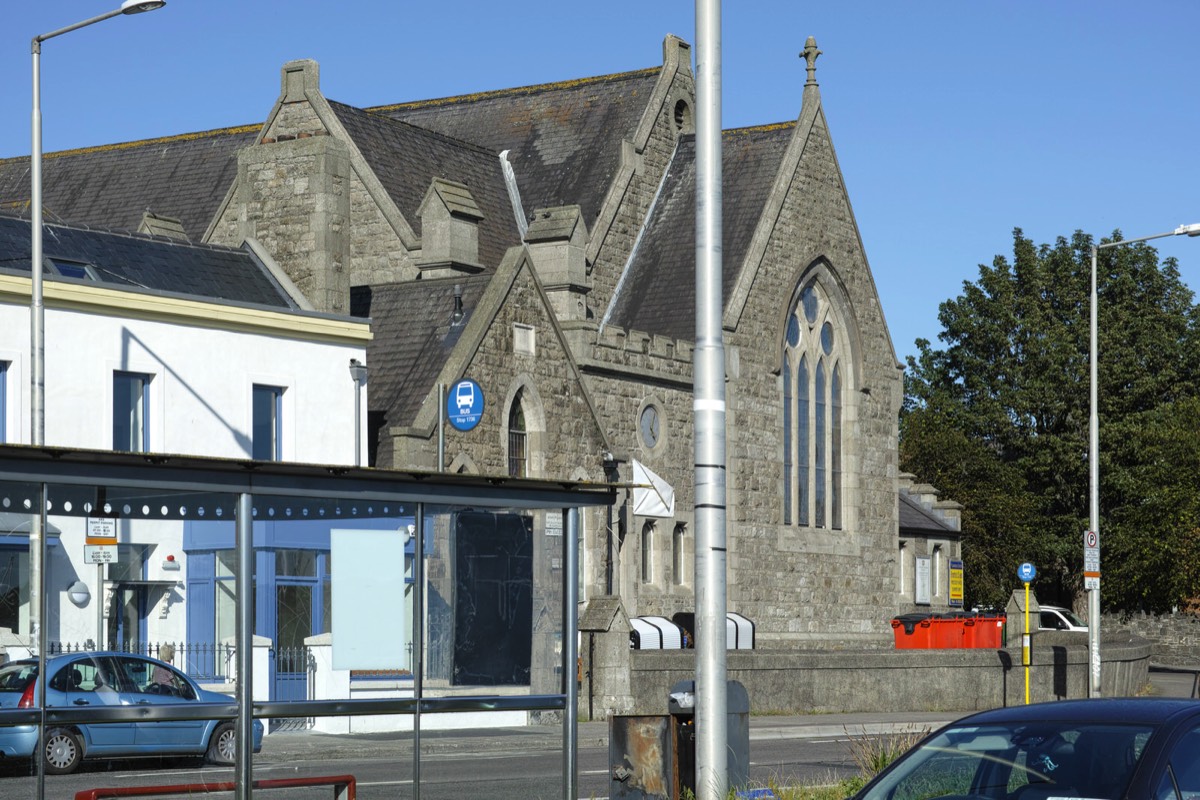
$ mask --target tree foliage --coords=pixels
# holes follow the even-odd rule
[[[1016,229],[1011,260],[998,255],[961,294],[940,306],[941,349],[919,339],[917,358],[909,358],[901,432],[901,465],[964,505],[963,543],[968,599],[980,603],[1002,602],[1016,583],[1015,566],[1028,559],[1039,566],[1039,596],[1069,603],[1082,588],[1082,535],[1088,526],[1089,336],[1091,238],[1081,232],[1038,247]],[[1185,464],[1200,466],[1200,427],[1184,425],[1185,411],[1196,415],[1197,311],[1172,259],[1160,261],[1154,248],[1142,242],[1098,251],[1099,409],[1101,444],[1101,524],[1106,605],[1127,609],[1168,607],[1200,592],[1200,580],[1181,569],[1176,581],[1155,578],[1168,559],[1192,554],[1200,516],[1200,488]]]

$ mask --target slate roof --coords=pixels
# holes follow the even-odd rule
[[[955,529],[903,491],[898,491],[899,505],[899,529],[901,533],[912,534],[960,535],[960,531]]]
[[[602,201],[620,165],[622,139],[632,139],[662,68],[657,67],[638,71],[447,98],[374,107],[369,112],[399,120],[464,141],[472,142],[497,154],[508,149],[526,215],[537,209],[578,203],[590,229],[597,218]]]
[[[220,246],[191,244],[173,239],[119,231],[101,230],[45,224],[43,235],[43,249],[45,257],[92,264],[101,284],[117,289],[148,290],[190,295],[202,298],[286,309],[294,309],[294,304],[261,263],[248,251]],[[28,274],[31,254],[31,225],[28,219],[0,214],[0,268]]]
[[[105,228],[136,230],[145,211],[179,219],[191,241],[200,241],[237,174],[237,150],[253,143],[260,126],[254,125],[46,154],[43,158],[42,187],[46,219]],[[0,208],[27,213],[30,196],[29,157],[0,159]]]
[[[520,241],[499,161],[499,152],[508,149],[527,217],[536,208],[579,204],[590,228],[620,164],[621,141],[633,137],[662,68],[446,98],[361,109],[330,101],[330,105],[415,232],[420,232],[420,219],[415,213],[433,176],[466,183],[486,216],[480,228],[480,260],[487,266],[497,266],[507,247]],[[253,144],[259,124],[46,154],[43,159],[43,190],[46,219],[129,231],[137,228],[145,211],[179,219],[192,242],[201,240],[237,174],[237,150]],[[0,159],[0,210],[27,211],[30,193],[29,157]]]
[[[519,244],[520,237],[497,155],[478,146],[330,100],[331,108],[413,230],[420,235],[420,218],[417,211],[434,178],[441,178],[465,184],[485,216],[479,223],[479,254],[481,263],[493,267],[498,265],[508,247]]]
[[[397,283],[355,287],[351,294],[351,310],[353,317],[371,317],[374,336],[368,345],[367,360],[371,367],[371,377],[368,383],[368,408],[383,411],[382,428],[410,425],[414,421],[444,364],[463,332],[491,279],[490,273]],[[460,324],[451,324],[456,284],[462,288],[464,314]],[[390,455],[390,448],[382,448],[382,455]]]
[[[646,232],[625,277],[607,324],[687,340],[695,337],[695,137],[681,137],[661,193],[656,202]],[[728,300],[795,128],[793,123],[723,131],[723,297]]]

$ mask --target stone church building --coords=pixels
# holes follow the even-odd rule
[[[46,219],[183,237],[195,242],[240,246],[247,241],[284,271],[313,310],[370,318],[374,337],[368,348],[371,466],[432,469],[631,484],[619,508],[584,519],[580,593],[585,606],[615,602],[627,617],[691,612],[694,603],[692,367],[694,308],[695,88],[690,45],[668,35],[660,65],[638,71],[448,98],[357,108],[323,96],[315,61],[284,64],[279,96],[261,124],[50,154],[44,168]],[[796,68],[797,119],[723,132],[724,278],[728,474],[728,607],[754,623],[758,648],[887,643],[893,615],[911,609],[916,555],[947,559],[959,558],[958,507],[899,474],[897,442],[902,376],[836,155],[816,78],[817,45],[810,39]],[[477,381],[487,401],[483,422],[468,433],[439,427],[442,389],[466,377]],[[0,160],[0,208],[19,211],[29,203],[28,158]],[[657,476],[660,491],[637,489],[649,476]],[[946,587],[939,586],[932,604],[946,606]]]

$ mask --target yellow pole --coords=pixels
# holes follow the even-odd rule
[[[1030,596],[1030,582],[1024,582],[1025,592],[1025,618],[1024,631],[1022,641],[1022,661],[1025,668],[1025,703],[1030,705],[1030,675],[1031,653],[1030,614],[1029,598]]]

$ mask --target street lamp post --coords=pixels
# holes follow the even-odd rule
[[[1089,519],[1090,531],[1095,534],[1098,546],[1099,536],[1099,450],[1098,399],[1098,321],[1097,260],[1098,250],[1177,235],[1200,236],[1200,223],[1182,225],[1171,231],[1143,237],[1114,241],[1091,246],[1090,326],[1089,355],[1090,371],[1089,460]],[[1098,571],[1094,578],[1088,579],[1088,631],[1090,675],[1089,686],[1089,696],[1101,697],[1100,646],[1100,599],[1099,576]]]
[[[30,443],[34,446],[45,445],[45,376],[43,283],[42,278],[43,248],[41,79],[40,72],[41,42],[117,16],[151,11],[166,5],[165,0],[124,0],[120,7],[104,14],[34,37],[31,42],[33,91],[32,100],[32,149],[30,165],[31,183],[31,268]],[[32,520],[30,532],[30,636],[37,644],[38,652],[44,654],[46,648],[45,631],[41,623],[45,610],[45,598],[42,588],[45,553],[43,532],[44,503]]]
[[[42,136],[40,74],[41,42],[114,17],[151,11],[166,5],[165,0],[124,0],[120,7],[101,15],[34,37],[31,43],[33,88],[31,178],[31,215],[32,237],[31,270],[32,279],[31,302],[31,444],[37,446],[44,445],[45,412],[44,401],[44,315],[42,285],[43,236],[42,183]]]

